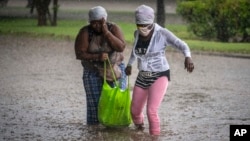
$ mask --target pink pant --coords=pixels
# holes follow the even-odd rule
[[[143,112],[143,108],[147,101],[147,109],[146,109],[149,125],[149,131],[151,135],[159,135],[160,133],[160,120],[158,116],[158,110],[161,103],[163,99],[167,89],[168,85],[168,81],[167,77],[164,76],[159,78],[147,89],[143,89],[137,86],[135,86],[133,92],[131,108],[132,116],[134,124],[139,124],[143,123],[144,117]]]

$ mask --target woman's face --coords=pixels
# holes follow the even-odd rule
[[[102,23],[103,25],[102,20],[94,20],[90,22],[90,24],[94,31],[98,33],[102,32]]]
[[[145,37],[149,35],[150,35],[151,32],[153,28],[153,24],[137,24],[137,28],[139,32],[140,35]]]

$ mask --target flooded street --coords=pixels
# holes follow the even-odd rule
[[[108,129],[104,127],[90,127],[86,126],[86,106],[85,95],[81,78],[82,74],[82,68],[79,61],[75,60],[73,41],[65,41],[52,39],[24,37],[0,35],[0,136],[0,140],[6,141],[25,140],[36,140],[53,141],[57,140],[120,141],[143,141],[147,140],[170,141],[229,141],[229,125],[234,124],[250,124],[250,60],[246,59],[215,56],[210,56],[196,53],[192,55],[195,66],[194,72],[190,74],[184,70],[184,58],[181,53],[169,52],[167,54],[171,69],[171,81],[159,112],[161,120],[161,125],[162,135],[157,139],[151,138],[148,133],[148,125],[146,121],[146,129],[142,132],[135,131],[133,125],[124,129]],[[136,76],[136,64],[133,65],[133,73],[130,79],[131,86],[133,86]],[[128,47],[125,53],[126,57],[126,63],[129,56],[130,49]]]

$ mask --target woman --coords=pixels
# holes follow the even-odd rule
[[[158,110],[164,96],[166,92],[170,78],[170,74],[169,65],[167,61],[165,51],[167,46],[171,46],[181,50],[185,57],[185,67],[188,72],[193,72],[194,66],[192,62],[190,50],[187,44],[181,40],[168,30],[160,26],[156,23],[154,23],[154,10],[150,7],[145,5],[141,5],[136,9],[135,13],[135,17],[137,28],[135,32],[135,40],[134,44],[129,61],[125,70],[127,75],[131,75],[132,64],[137,57],[139,72],[135,84],[133,91],[132,101],[131,108],[132,118],[135,125],[138,129],[144,129],[143,121],[144,117],[143,112],[143,108],[146,103],[147,111],[146,109],[149,125],[149,133],[152,135],[160,135],[160,121],[158,115]]]
[[[122,77],[119,79],[121,88],[125,89],[126,84],[125,74],[124,69],[125,71],[125,66],[123,62],[123,57],[122,53],[125,48],[125,43],[123,34],[121,30],[117,25],[113,23],[107,22],[107,13],[105,9],[100,6],[90,8],[89,13],[89,23],[91,24],[85,26],[81,28],[76,38],[75,44],[75,48],[76,58],[80,60],[84,69],[83,74],[83,82],[86,94],[87,106],[87,125],[94,125],[99,124],[98,117],[97,113],[98,103],[100,96],[103,83],[103,79],[99,73],[98,68],[103,67],[103,62],[109,58],[110,58],[112,63],[117,63],[122,71]],[[112,60],[111,57],[115,52],[119,57]],[[112,86],[113,82],[108,83]]]

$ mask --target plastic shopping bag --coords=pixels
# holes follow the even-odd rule
[[[130,110],[131,100],[129,85],[125,90],[120,89],[119,85],[116,82],[115,87],[112,88],[106,81],[106,79],[104,76],[104,81],[98,107],[98,118],[100,123],[105,126],[110,127],[125,127],[130,125],[132,121],[131,116]],[[104,67],[106,67],[106,63],[105,62]]]

